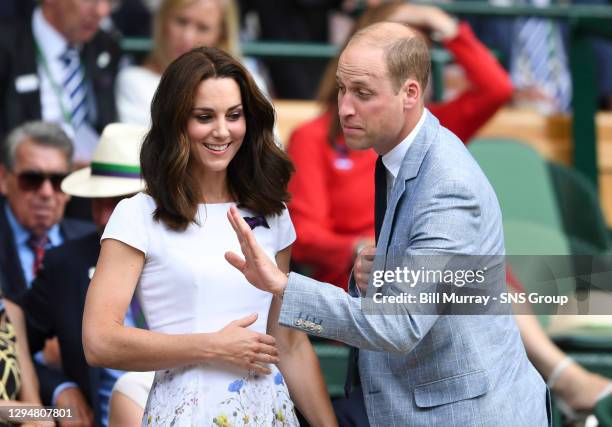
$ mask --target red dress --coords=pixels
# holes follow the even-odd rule
[[[297,170],[288,186],[293,198],[288,206],[297,232],[297,239],[293,246],[292,254],[295,261],[313,269],[313,278],[347,288],[349,274],[353,264],[353,249],[356,241],[366,237],[374,237],[374,169],[377,156],[373,150],[354,151],[347,148],[341,135],[332,148],[327,138],[331,115],[327,112],[296,129],[289,140],[288,152]],[[441,124],[456,134],[462,141],[467,142],[474,134],[512,95],[512,86],[508,75],[486,48],[478,41],[468,24],[461,23],[456,37],[445,43],[445,47],[454,55],[455,61],[463,67],[472,87],[450,102],[429,105],[428,109],[440,120]]]

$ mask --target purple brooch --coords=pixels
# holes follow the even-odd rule
[[[247,223],[250,227],[252,229],[256,228],[258,226],[262,226],[269,229],[270,227],[266,220],[264,216],[258,216],[256,217],[243,217],[243,218]]]

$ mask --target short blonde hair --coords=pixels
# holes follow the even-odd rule
[[[431,64],[429,49],[426,42],[420,33],[403,24],[388,22],[378,22],[361,29],[354,34],[349,41],[348,45],[356,43],[365,43],[373,46],[382,49],[387,70],[395,91],[397,92],[408,78],[413,78],[418,82],[423,96],[428,82]]]
[[[178,10],[192,5],[200,0],[162,0],[157,12],[154,17],[153,28],[153,36],[154,46],[151,55],[161,63],[167,65],[170,61],[166,52],[164,52],[164,29],[171,16]],[[208,0],[216,2],[222,10],[222,14],[221,35],[217,45],[210,47],[216,47],[223,50],[236,57],[240,57],[238,9],[234,0]]]

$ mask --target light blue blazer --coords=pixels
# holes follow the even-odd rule
[[[398,315],[373,315],[364,310],[365,299],[356,296],[353,283],[350,296],[340,288],[291,273],[285,292],[279,320],[281,324],[360,348],[359,369],[368,417],[372,426],[455,426],[536,427],[549,425],[547,413],[549,398],[547,387],[528,359],[512,315],[416,315],[407,311]],[[391,193],[377,247],[374,269],[393,269],[398,259],[437,254],[490,255],[505,255],[500,207],[493,190],[484,174],[459,139],[441,125],[433,115],[426,110],[426,120],[406,154]]]

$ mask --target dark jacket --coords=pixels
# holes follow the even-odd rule
[[[39,88],[23,93],[18,92],[16,86],[16,80],[21,76],[37,74],[37,51],[33,33],[31,19],[22,22],[4,23],[0,24],[0,92],[0,139],[3,139],[10,130],[28,120],[42,119],[41,102],[41,96]],[[91,85],[96,104],[97,116],[96,123],[91,124],[100,133],[104,126],[117,120],[117,116],[114,93],[115,79],[118,71],[121,54],[120,47],[113,37],[103,31],[99,31],[92,40],[84,45],[81,54],[81,62],[84,66],[87,80]]]
[[[22,303],[26,318],[28,338],[30,350],[34,353],[42,349],[46,339],[56,336],[59,341],[64,378],[58,377],[54,384],[49,384],[48,390],[41,390],[45,401],[57,385],[64,381],[73,381],[77,384],[89,402],[94,412],[96,425],[100,425],[100,417],[98,401],[98,391],[100,375],[100,368],[93,368],[87,364],[83,349],[81,330],[85,299],[90,279],[89,275],[90,269],[96,265],[100,249],[99,234],[95,232],[75,240],[71,240],[56,248],[50,250],[45,256],[44,266],[39,272],[30,290],[25,294]]]
[[[5,208],[6,199],[0,197],[0,270],[3,271],[5,280],[2,286],[2,291],[5,297],[19,304],[21,299],[27,288],[25,277],[20,261],[13,233],[6,215]],[[70,219],[65,219],[60,222],[60,230],[65,241],[81,237],[94,231],[95,227],[92,223],[80,220]]]

